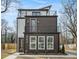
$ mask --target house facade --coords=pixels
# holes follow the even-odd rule
[[[18,13],[17,22],[17,51],[20,52],[24,52],[26,54],[54,54],[59,53],[59,32],[57,32],[57,15],[53,14],[55,15],[50,15],[50,10],[51,6],[48,6],[43,8],[37,9],[18,9],[19,15]]]

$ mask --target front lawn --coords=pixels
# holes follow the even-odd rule
[[[5,50],[7,49],[2,49],[1,52],[1,59],[2,59],[16,52],[16,49],[9,49]]]

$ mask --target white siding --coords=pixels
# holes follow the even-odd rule
[[[40,15],[44,15],[42,16],[46,15],[46,11],[41,11],[40,13],[42,14]]]
[[[42,16],[46,15],[46,11],[37,11],[35,12],[40,12],[42,14],[40,15],[44,15]],[[34,11],[27,11],[27,15],[32,15],[32,12]]]
[[[24,32],[23,34],[25,27],[24,29],[25,25],[25,19],[18,19],[18,39],[20,37],[24,37]]]
[[[21,11],[21,17],[25,17],[27,13],[26,11]]]
[[[32,11],[27,11],[27,15],[32,15]]]

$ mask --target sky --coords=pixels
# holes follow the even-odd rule
[[[18,10],[16,9],[23,8],[21,9],[25,8],[24,9],[30,8],[28,9],[33,8],[39,8],[44,7],[49,5],[53,5],[52,6],[51,10],[56,10],[58,14],[58,15],[62,15],[58,12],[62,10],[61,1],[62,0],[17,0],[21,3],[16,3],[12,2],[9,7],[7,12],[6,12],[2,14],[1,13],[1,18],[7,20],[8,21],[8,25],[14,28],[14,23],[18,15]]]

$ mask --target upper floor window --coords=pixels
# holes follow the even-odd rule
[[[40,14],[40,12],[32,12],[32,16],[39,16]]]
[[[30,21],[30,32],[37,32],[37,19],[35,18],[31,18]]]

